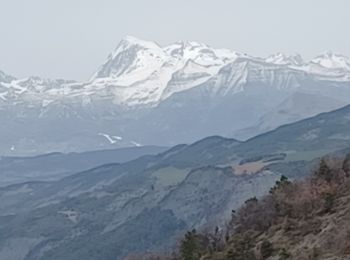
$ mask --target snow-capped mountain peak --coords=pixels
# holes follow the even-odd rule
[[[115,84],[125,85],[132,84],[137,81],[145,79],[147,77],[160,67],[165,61],[167,55],[159,45],[153,42],[141,40],[131,36],[127,36],[119,43],[117,47],[108,57],[106,63],[101,66],[91,79],[92,81],[99,78],[110,78],[119,79]]]
[[[229,50],[225,49],[215,49],[205,44],[193,41],[180,41],[168,46],[163,48],[166,53],[175,58],[182,59],[186,62],[189,60],[192,60],[200,64],[221,60],[231,60],[237,57],[239,54]]]
[[[311,60],[311,63],[317,64],[322,66],[328,69],[338,69],[350,71],[350,59],[347,57],[343,55],[334,53],[332,51],[328,51]]]
[[[183,41],[175,43],[165,47],[161,47],[154,42],[144,41],[127,35],[119,44],[113,53],[110,54],[105,64],[102,65],[89,82],[89,88],[93,90],[97,86],[108,85],[117,103],[130,104],[150,103],[154,104],[161,100],[170,96],[174,93],[180,91],[190,88],[207,80],[216,73],[223,66],[237,58],[240,54],[224,49],[214,49],[205,44],[192,41]]]
[[[128,50],[128,49],[137,47],[139,49],[148,50],[146,49],[161,50],[161,47],[156,43],[152,41],[150,41],[142,40],[132,36],[125,36],[120,42],[114,51],[110,54],[109,58],[113,59],[121,52]]]
[[[13,76],[7,74],[0,70],[0,83],[3,82],[10,82],[15,79]]]
[[[312,111],[318,113],[347,103],[350,98],[350,63],[348,58],[338,54],[326,53],[309,62],[304,62],[299,55],[286,55],[278,53],[267,58],[255,57],[225,49],[217,49],[204,44],[192,41],[182,41],[163,47],[154,42],[146,41],[129,36],[121,40],[92,78],[84,82],[74,82],[59,80],[49,80],[33,77],[17,79],[0,71],[0,118],[7,126],[0,129],[1,136],[6,136],[2,146],[4,151],[13,153],[23,151],[73,151],[77,149],[99,149],[113,145],[172,144],[192,141],[196,138],[215,134],[226,135],[248,127],[255,126],[263,115],[274,110],[295,92],[314,95],[316,102],[320,96],[333,99],[329,106],[318,106],[311,110],[307,99],[296,97],[302,104],[292,102],[287,115],[282,114],[283,119],[270,122],[272,126],[278,126],[282,122],[286,123],[304,118]],[[249,137],[261,132],[258,128],[244,137]],[[23,129],[28,130],[24,136]],[[39,133],[35,132],[39,129],[43,130]],[[300,111],[298,107],[305,108]]]
[[[39,78],[17,79],[0,72],[0,101],[27,99],[42,103],[42,99],[54,101],[70,98],[77,100],[83,104],[90,104],[93,100],[102,98],[125,108],[140,106],[156,106],[176,93],[188,90],[209,82],[215,86],[208,89],[209,92],[225,95],[243,90],[245,85],[254,82],[263,82],[277,89],[283,89],[298,86],[298,78],[308,75],[322,79],[341,81],[350,81],[350,63],[349,58],[338,54],[326,53],[317,57],[310,62],[306,62],[297,54],[289,55],[277,53],[265,59],[255,57],[225,49],[215,49],[206,44],[193,41],[180,41],[163,47],[152,41],[146,41],[130,36],[126,36],[120,42],[104,63],[89,81],[80,83],[42,80]]]
[[[267,63],[271,63],[279,65],[290,65],[299,66],[303,64],[304,62],[302,58],[299,54],[289,55],[284,54],[280,52],[270,56],[265,60]]]

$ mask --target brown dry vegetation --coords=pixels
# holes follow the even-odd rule
[[[237,165],[233,166],[233,167],[235,174],[239,175],[246,174],[252,174],[256,173],[260,171],[266,166],[270,164],[269,162],[257,161],[258,162],[254,162],[246,163],[241,165]]]
[[[302,181],[291,182],[283,176],[270,191],[268,195],[259,200],[255,198],[250,199],[236,212],[232,212],[232,218],[224,229],[215,228],[213,233],[204,233],[193,230],[188,232],[181,242],[178,251],[170,256],[150,255],[142,255],[133,259],[154,260],[163,260],[167,259],[180,260],[260,260],[264,259],[275,260],[313,260],[350,259],[350,155],[343,160],[322,160],[319,167],[311,177]]]

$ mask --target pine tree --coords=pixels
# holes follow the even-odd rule
[[[324,158],[320,162],[319,168],[317,172],[316,173],[317,176],[325,180],[325,181],[330,182],[332,179],[332,172],[330,168],[327,164]]]
[[[185,237],[181,242],[180,252],[183,259],[186,260],[196,260],[200,258],[199,245],[198,237],[197,233],[195,229],[191,230],[193,231],[188,231],[185,236]]]
[[[284,176],[286,175],[281,175],[280,180],[276,181],[275,186],[271,188],[269,192],[271,193],[269,194],[273,194],[275,191],[288,185],[291,184],[291,183],[288,178],[288,177]]]

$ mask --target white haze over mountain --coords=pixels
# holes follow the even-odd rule
[[[281,125],[338,108],[347,104],[350,97],[350,59],[345,56],[328,52],[320,55],[309,61],[304,60],[300,55],[286,55],[279,52],[264,59],[225,49],[215,49],[205,44],[194,42],[179,42],[163,47],[155,43],[128,36],[123,39],[106,61],[87,82],[76,82],[61,80],[47,80],[35,77],[22,79],[17,79],[2,72],[0,74],[0,120],[7,123],[0,126],[0,134],[2,141],[1,154],[34,154],[55,151],[81,151],[120,146],[137,146],[149,144],[164,145],[172,145],[184,142],[190,142],[209,135],[222,135],[242,139],[248,138]]]

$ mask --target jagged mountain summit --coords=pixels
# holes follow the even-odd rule
[[[79,97],[84,101],[95,94],[110,94],[116,104],[131,106],[151,104],[155,105],[175,94],[195,87],[217,76],[222,71],[228,70],[227,66],[233,68],[232,74],[236,75],[236,78],[247,79],[247,69],[247,63],[258,64],[265,66],[280,65],[298,71],[312,74],[323,77],[337,76],[342,80],[350,80],[350,59],[342,55],[333,53],[329,51],[307,62],[299,54],[289,55],[277,53],[266,58],[258,58],[225,49],[215,49],[205,44],[188,41],[182,41],[163,47],[154,42],[141,40],[131,36],[126,36],[108,57],[106,61],[87,82],[80,83],[61,80],[46,80],[35,77],[24,79],[17,79],[2,72],[0,73],[1,93],[2,100],[14,98],[18,95],[30,96],[34,99],[44,96],[57,100],[71,96]],[[239,84],[238,80],[234,83]]]
[[[287,55],[280,52],[267,57],[265,61],[268,63],[272,63],[280,65],[289,65],[300,66],[304,64],[305,63],[303,59],[300,54],[291,55]]]
[[[311,61],[311,63],[319,64],[320,65],[326,68],[343,70],[344,71],[349,71],[350,69],[350,60],[349,58],[339,54],[336,54],[330,51],[328,51],[318,56]]]
[[[163,47],[155,43],[128,36],[124,38],[89,80],[81,82],[42,79],[35,77],[19,79],[0,72],[0,120],[7,123],[0,126],[0,136],[4,137],[0,154],[35,154],[56,151],[64,152],[92,150],[120,146],[135,146],[151,144],[162,145],[172,145],[185,142],[190,142],[209,135],[222,135],[241,139],[245,139],[284,124],[338,108],[347,104],[350,97],[350,59],[344,56],[327,52],[310,61],[304,61],[300,55],[287,55],[280,53],[264,58],[260,58],[224,49],[216,49],[201,43],[186,41],[179,42]],[[306,96],[310,96],[321,102],[310,111]],[[304,98],[289,103],[282,109],[284,101],[295,100],[295,96]],[[264,118],[269,118],[266,124]]]

